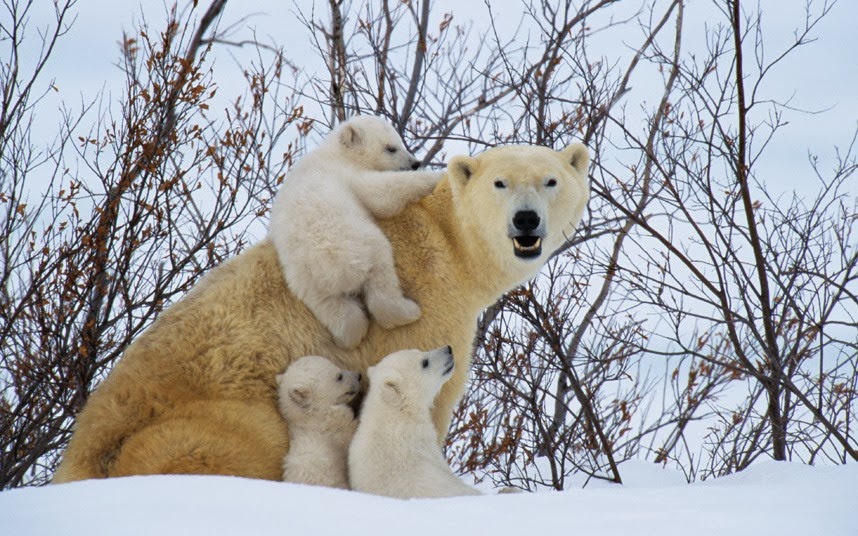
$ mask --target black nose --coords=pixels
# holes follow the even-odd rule
[[[420,166],[420,162],[415,160],[412,164],[411,167],[413,170],[417,170]]]
[[[357,379],[359,383],[362,379],[362,375],[361,373],[357,373]]]
[[[523,232],[529,232],[534,230],[540,226],[540,218],[535,211],[519,211],[514,215],[513,222],[514,226],[519,230]]]
[[[446,353],[451,354],[452,354],[452,350],[451,346],[447,345],[445,348]]]

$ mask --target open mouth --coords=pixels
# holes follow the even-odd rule
[[[533,236],[525,235],[525,236],[512,237],[514,248],[514,252],[517,257],[524,258],[529,258],[538,257],[542,251],[542,238],[538,236]]]
[[[358,390],[356,391],[350,391],[351,398],[346,404],[352,411],[354,417],[356,418],[359,416],[362,403],[364,397],[362,391]]]

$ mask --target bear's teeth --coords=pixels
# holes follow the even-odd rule
[[[534,245],[526,246],[522,245],[518,238],[514,239],[515,246],[520,250],[525,251],[535,251],[541,248],[541,243],[542,239],[538,236],[533,244]]]

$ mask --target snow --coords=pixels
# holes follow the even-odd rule
[[[192,476],[151,476],[87,481],[46,487],[14,489],[0,493],[0,533],[7,535],[135,535],[139,534],[226,535],[311,534],[366,535],[394,534],[445,536],[457,534],[549,534],[561,529],[566,533],[585,535],[745,535],[858,536],[858,465],[815,467],[784,463],[761,463],[742,473],[700,483],[684,484],[679,475],[640,462],[625,464],[627,485],[591,485],[584,489],[441,499],[397,500],[340,490],[230,477]]]

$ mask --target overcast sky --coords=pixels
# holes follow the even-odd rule
[[[766,172],[769,182],[789,184],[800,190],[805,184],[792,170],[797,166],[806,172],[808,151],[820,155],[823,163],[833,158],[835,145],[846,146],[858,125],[858,36],[854,26],[858,16],[858,0],[841,0],[812,34],[819,39],[813,45],[795,52],[789,62],[772,72],[768,88],[771,97],[783,101],[789,99],[796,108],[823,111],[817,114],[792,113],[787,126],[769,149],[767,159],[758,170]],[[77,19],[68,35],[63,39],[48,71],[59,89],[51,105],[58,105],[60,99],[72,105],[93,99],[102,88],[118,97],[122,88],[122,75],[115,65],[123,29],[130,32],[143,11],[152,24],[163,22],[165,10],[162,0],[80,0],[76,6]],[[307,29],[294,16],[296,5],[308,13],[314,3],[308,0],[284,1],[243,0],[227,3],[222,27],[248,16],[236,37],[249,37],[254,32],[261,41],[282,43],[288,56],[304,66],[313,64]],[[762,0],[767,47],[773,54],[787,44],[794,29],[802,24],[805,0]],[[478,30],[488,25],[487,7],[482,1],[438,0],[433,11],[435,19],[429,27],[436,27],[444,12],[451,12],[458,23],[473,19]],[[693,47],[703,34],[704,25],[711,24],[714,13],[713,1],[695,0],[687,3],[685,30],[687,45]],[[610,62],[629,57],[629,48],[638,46],[642,36],[626,31],[630,35],[609,36],[600,42],[598,52]],[[503,32],[513,32],[522,13],[519,0],[496,1],[491,3]],[[223,92],[229,94],[229,77],[223,75],[223,69],[236,69],[231,51],[219,50],[216,54],[216,78]],[[50,8],[51,0],[35,0],[34,20],[41,21]],[[39,128],[49,135],[54,119],[41,113]],[[639,0],[626,0],[615,9],[616,14],[641,4]],[[328,3],[316,1],[317,18],[324,16]],[[632,80],[632,86],[646,87],[646,80]],[[39,43],[34,38],[29,41],[31,47]],[[236,93],[241,83],[236,75]],[[634,98],[645,101],[646,95]]]
[[[834,148],[847,146],[858,126],[858,36],[855,25],[858,20],[858,0],[840,0],[826,19],[811,33],[818,41],[793,53],[788,61],[771,72],[764,96],[782,102],[789,100],[795,109],[818,110],[819,114],[789,113],[789,122],[767,150],[765,160],[758,163],[757,174],[775,188],[803,193],[817,186],[809,177],[808,152],[819,155],[824,169],[833,168]],[[165,12],[163,0],[80,0],[76,6],[77,20],[61,43],[41,83],[47,88],[52,78],[59,91],[50,93],[37,118],[36,131],[44,134],[46,144],[55,133],[60,114],[51,115],[51,110],[58,110],[61,101],[71,107],[94,100],[101,89],[118,99],[123,89],[123,76],[116,64],[123,30],[131,31],[144,12],[151,25],[161,28]],[[293,14],[298,7],[308,13],[314,3],[308,0],[234,0],[228,3],[221,26],[226,27],[247,16],[235,38],[247,38],[255,34],[260,40],[284,46],[287,57],[304,67],[319,64],[310,45],[308,31]],[[793,31],[803,24],[805,0],[758,0],[763,9],[766,48],[773,56],[789,44]],[[591,43],[591,53],[602,55],[609,64],[625,65],[643,37],[626,26],[620,35],[607,33]],[[457,24],[473,18],[476,36],[489,25],[485,3],[479,0],[437,0],[431,26],[436,29],[444,13],[452,13]],[[715,22],[715,3],[708,0],[686,0],[685,49],[701,46],[706,26]],[[230,49],[216,48],[214,69],[221,96],[241,93],[243,85]],[[627,96],[624,103],[631,109],[639,108],[643,102],[656,102],[661,92],[646,93],[647,86],[659,90],[660,75],[651,73],[648,80],[643,72],[631,81],[636,92]],[[523,11],[519,0],[496,0],[491,3],[502,31],[511,38]],[[38,5],[33,14],[34,23],[44,25],[49,18],[51,0],[35,0]],[[624,0],[614,8],[619,18],[626,8],[632,13],[643,0]],[[327,0],[316,1],[318,18],[326,18]],[[33,34],[28,44],[38,47],[38,41]],[[602,159],[621,157],[603,153]],[[208,4],[208,0],[199,0],[202,7]],[[523,42],[526,35],[514,36]]]

